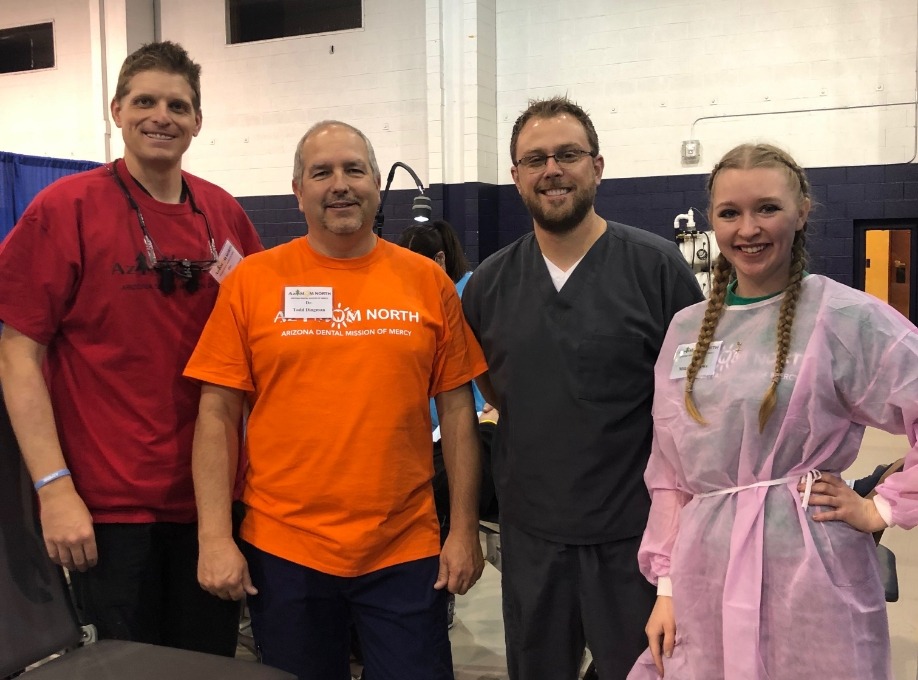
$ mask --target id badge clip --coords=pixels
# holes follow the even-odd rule
[[[685,378],[688,367],[691,363],[696,343],[687,343],[678,346],[675,353],[673,367],[670,376],[671,379],[680,379]],[[699,376],[713,376],[716,364],[723,345],[723,341],[716,341],[711,343],[704,358],[702,365],[697,374]]]
[[[333,301],[333,287],[315,286],[285,286],[284,291],[284,317],[290,319],[332,319]]]

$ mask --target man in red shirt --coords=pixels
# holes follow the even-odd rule
[[[50,558],[70,571],[77,608],[84,624],[94,624],[102,638],[129,639],[233,656],[239,607],[203,591],[196,582],[197,542],[191,452],[200,389],[180,374],[212,309],[222,276],[243,256],[262,249],[257,234],[239,204],[221,188],[181,171],[182,156],[201,128],[200,69],[180,46],[166,42],[145,45],[125,59],[110,110],[125,139],[124,158],[84,173],[63,178],[38,194],[0,249],[0,381],[17,438],[40,500],[42,529]]]

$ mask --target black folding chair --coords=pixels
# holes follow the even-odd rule
[[[57,654],[54,658],[27,672],[27,680],[207,680],[296,680],[291,674],[254,662],[134,642],[106,640],[91,642],[92,635],[79,626],[62,569],[51,562],[46,553],[37,518],[35,497],[4,406],[0,399],[0,678],[13,678],[38,662]]]
[[[899,597],[898,579],[895,554],[885,546],[879,543],[883,534],[883,530],[874,533],[874,538],[877,545],[877,556],[879,561],[881,578],[884,588],[886,601],[893,603],[898,601]],[[853,489],[862,496],[870,498],[876,495],[875,487],[886,479],[890,475],[902,469],[904,465],[904,458],[900,458],[892,463],[877,466],[871,475],[857,480],[853,484]]]

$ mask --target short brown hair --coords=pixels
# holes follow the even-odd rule
[[[518,138],[522,129],[529,120],[534,117],[543,118],[552,118],[564,114],[570,115],[579,121],[584,127],[592,155],[598,155],[599,151],[598,135],[588,114],[585,110],[565,96],[556,96],[551,98],[539,100],[535,99],[530,100],[527,109],[521,113],[513,126],[510,143],[510,149],[511,161],[515,164],[517,160],[516,155]]]
[[[176,43],[167,41],[147,43],[126,57],[119,73],[114,100],[118,101],[127,94],[131,78],[138,73],[155,70],[183,76],[192,90],[192,103],[195,113],[201,113],[201,97],[200,78],[201,66],[192,61],[185,49]]]

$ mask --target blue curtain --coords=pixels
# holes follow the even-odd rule
[[[4,239],[36,194],[46,186],[63,176],[97,167],[100,163],[89,161],[80,161],[24,155],[5,152],[0,152],[0,240]]]

